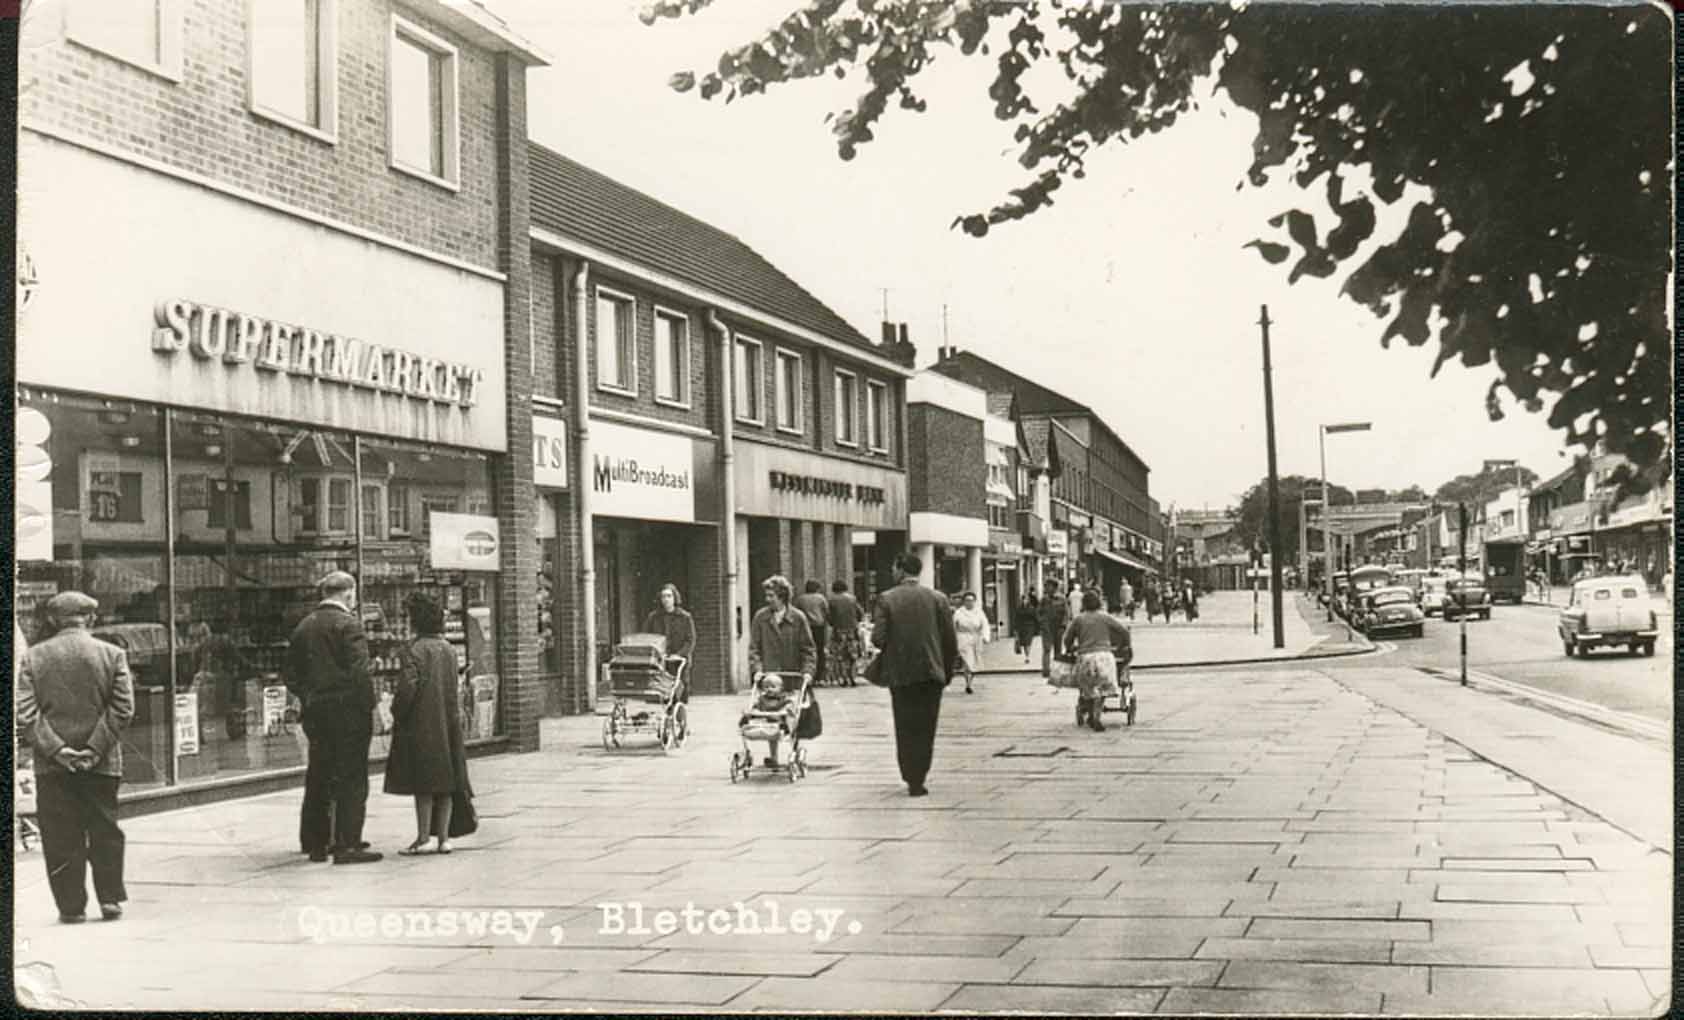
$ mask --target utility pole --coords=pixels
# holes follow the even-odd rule
[[[1284,648],[1284,635],[1281,551],[1281,536],[1271,358],[1269,332],[1270,322],[1266,305],[1262,305],[1259,323],[1261,330],[1268,457],[1269,517],[1269,543],[1273,636],[1273,646],[1277,649]]]
[[[1462,600],[1458,614],[1460,645],[1460,681],[1462,686],[1467,686],[1467,620],[1468,610],[1463,589],[1459,586],[1457,594]],[[1459,571],[1462,576],[1459,584],[1466,585],[1467,548],[1467,531],[1469,524],[1469,514],[1467,504],[1463,502],[1458,504],[1459,542]]]

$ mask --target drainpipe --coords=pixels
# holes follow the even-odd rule
[[[716,309],[710,308],[707,312],[708,325],[717,332],[720,354],[721,380],[719,389],[721,409],[722,517],[726,583],[727,639],[726,646],[727,683],[734,692],[737,679],[737,643],[742,627],[737,600],[738,576],[735,534],[734,452],[734,376],[732,363],[734,352],[729,329],[719,317]]]
[[[574,282],[575,342],[575,376],[576,460],[578,464],[578,484],[575,496],[581,537],[580,554],[580,591],[583,602],[582,623],[587,710],[595,711],[597,688],[594,546],[594,531],[592,510],[593,468],[590,439],[589,394],[588,291],[590,264],[581,260]]]

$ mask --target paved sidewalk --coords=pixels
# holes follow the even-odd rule
[[[16,951],[22,983],[92,1006],[135,1009],[702,1011],[950,1011],[1656,1015],[1670,990],[1669,858],[1317,670],[1279,668],[1157,672],[1140,677],[1140,724],[1096,734],[1072,726],[1072,699],[1028,675],[983,677],[974,696],[948,689],[929,798],[907,799],[895,773],[887,695],[872,687],[822,691],[826,733],[810,746],[813,773],[796,785],[770,776],[734,786],[726,776],[739,698],[695,699],[696,737],[684,751],[603,750],[593,717],[546,721],[544,752],[473,762],[483,828],[453,853],[350,868],[311,864],[295,853],[297,792],[262,796],[127,821],[132,904],[120,924],[55,925],[38,852],[18,856]],[[407,800],[373,794],[368,834],[387,852],[407,843],[413,816]],[[819,916],[822,942],[794,911],[842,911]],[[642,904],[644,925],[611,912]]]
[[[1288,659],[1314,654],[1370,647],[1358,636],[1347,646],[1343,633],[1337,638],[1320,638],[1303,615],[1308,602],[1299,592],[1287,592],[1283,606],[1284,648],[1274,649],[1270,600],[1267,592],[1258,593],[1255,635],[1252,592],[1220,591],[1200,598],[1200,617],[1191,623],[1179,612],[1171,623],[1159,618],[1147,622],[1143,609],[1138,611],[1134,620],[1118,617],[1130,628],[1137,666],[1161,666]],[[1041,640],[1032,646],[1028,665],[1023,654],[1015,653],[1010,635],[989,644],[983,652],[984,670],[1040,670]],[[1340,648],[1330,647],[1333,640],[1338,640]]]

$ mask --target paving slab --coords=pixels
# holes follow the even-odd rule
[[[1393,943],[1381,940],[1360,941],[1350,940],[1334,940],[1212,937],[1204,940],[1195,956],[1200,959],[1354,963],[1387,963],[1393,961]]]

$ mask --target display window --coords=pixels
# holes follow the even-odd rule
[[[18,490],[17,610],[26,638],[39,640],[38,608],[57,591],[80,589],[101,602],[94,634],[126,649],[137,687],[137,716],[124,736],[126,786],[198,782],[303,765],[308,747],[283,676],[289,633],[318,602],[317,581],[338,569],[359,577],[359,611],[367,633],[376,693],[374,758],[387,753],[392,700],[402,644],[411,638],[402,603],[412,591],[428,589],[447,610],[447,639],[458,647],[464,736],[471,741],[500,733],[494,574],[433,567],[429,516],[435,512],[491,516],[492,476],[488,457],[463,451],[403,444],[323,429],[24,389],[19,390],[19,460],[30,462]]]

